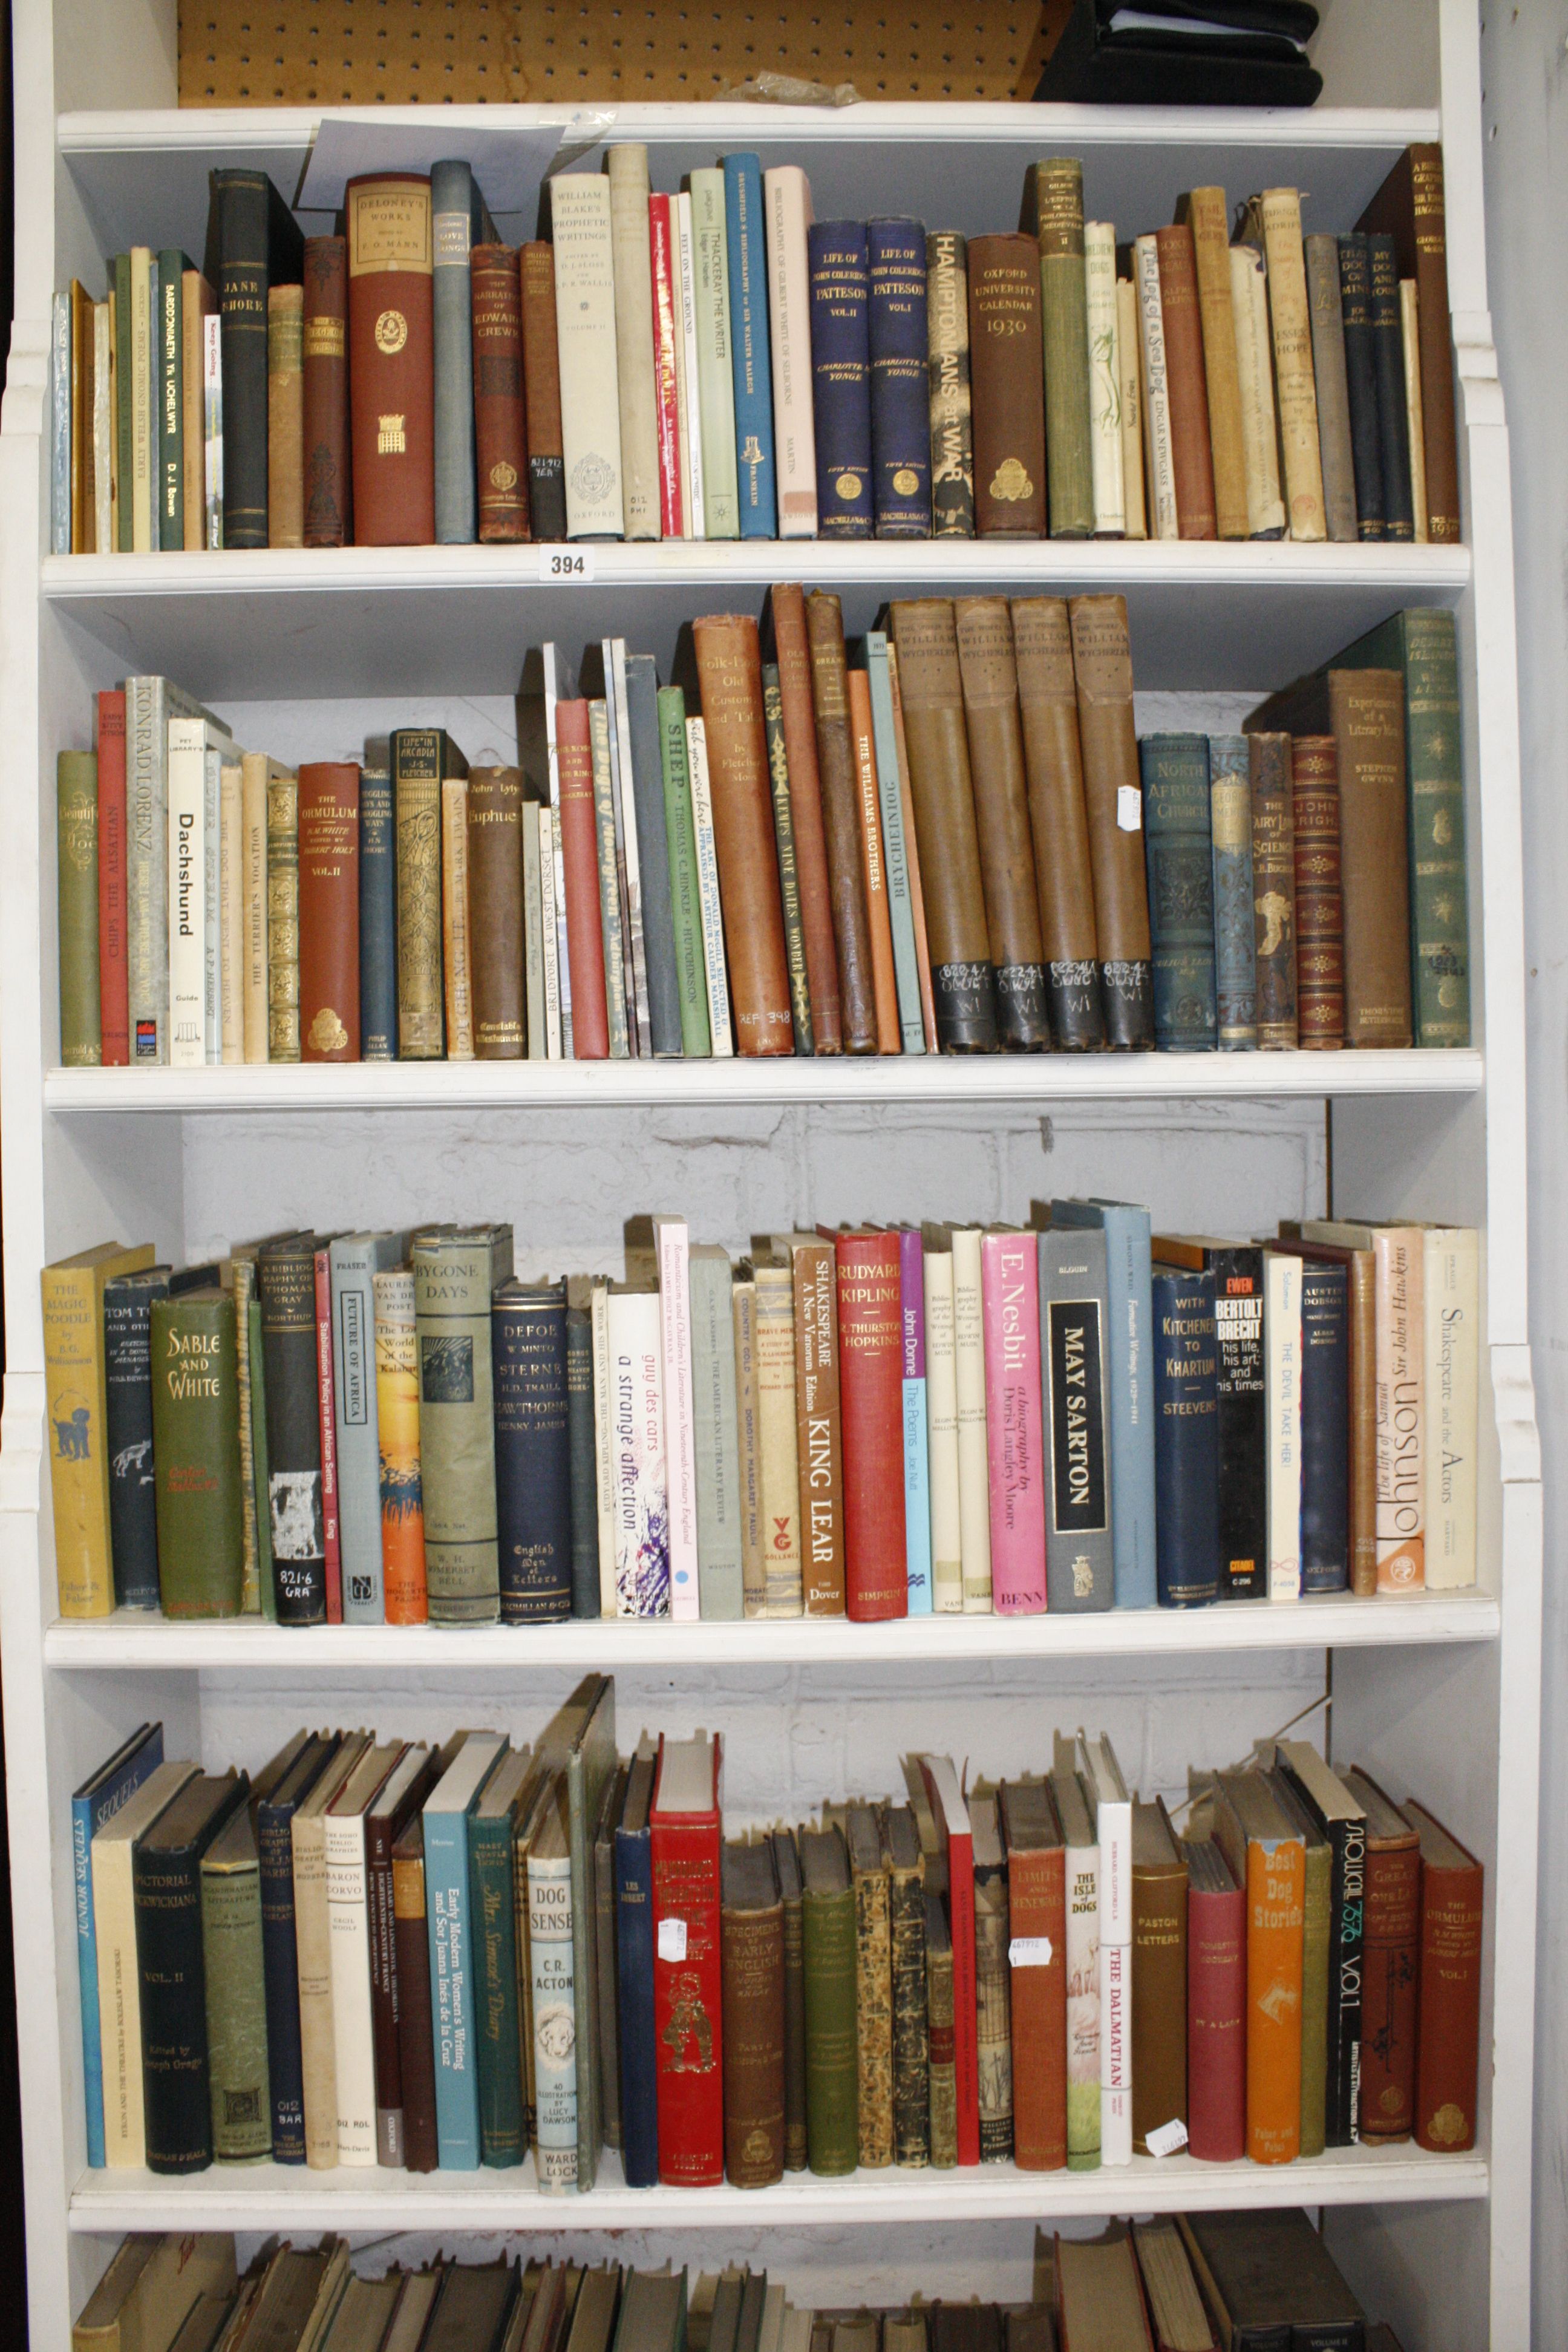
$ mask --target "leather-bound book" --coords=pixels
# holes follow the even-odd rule
[[[999,1800],[1007,1861],[1008,1926],[1012,1960],[1011,1982],[1014,2159],[1021,2170],[1056,2170],[1067,2163],[1067,2108],[1065,1842],[1048,1780],[1005,1781]]]
[[[1293,792],[1291,739],[1286,732],[1250,732],[1248,745],[1252,810],[1252,868],[1257,987],[1257,1042],[1259,1050],[1294,1049],[1299,1043]]]
[[[1409,544],[1414,539],[1414,506],[1411,454],[1409,445],[1397,251],[1392,236],[1379,234],[1367,236],[1370,333],[1376,393],[1379,455],[1384,500],[1384,538]]]
[[[994,982],[963,707],[963,693],[953,604],[943,599],[924,599],[890,605],[891,627],[897,650],[931,959],[939,1050],[953,1052],[994,1051],[998,1039]]]
[[[1026,179],[1025,214],[1037,232],[1044,360],[1048,527],[1052,537],[1087,537],[1094,535],[1094,504],[1090,455],[1089,373],[1086,296],[1082,166],[1077,158],[1056,158],[1035,164]]]
[[[1186,2124],[1188,2102],[1185,2017],[1188,1948],[1188,1871],[1183,1848],[1173,1834],[1163,1800],[1134,1802],[1132,1810],[1131,1876],[1132,1948],[1131,2045],[1133,2143],[1138,2153],[1149,2153],[1149,2135],[1172,2121]]]
[[[694,621],[693,629],[712,793],[713,822],[724,910],[726,948],[740,1053],[749,1056],[787,1055],[794,1051],[793,1025],[763,718],[761,659],[756,623],[747,615],[705,615]]]
[[[1008,2162],[1013,2154],[1013,2094],[1009,1989],[1007,1867],[995,1793],[969,1796],[967,1802],[973,1854],[975,2004],[978,2085],[979,2154],[982,2162]]]
[[[588,703],[580,699],[557,704],[556,730],[559,773],[559,811],[566,908],[567,960],[571,983],[574,1058],[600,1060],[608,1056],[609,1042]]]
[[[840,600],[837,595],[816,590],[804,597],[805,623],[809,649],[823,834],[837,960],[843,1049],[849,1054],[875,1054],[878,1045],[869,917],[860,845],[859,796],[849,718],[847,661]],[[789,591],[775,591],[775,634],[779,629],[777,598]],[[780,649],[781,684],[784,656]]]
[[[1142,793],[1132,701],[1132,674],[1125,599],[1119,595],[1076,597],[1068,604],[1096,909],[1096,929],[1107,1039],[1113,1049],[1152,1046],[1154,1031],[1148,900],[1141,829]]]
[[[522,973],[525,918],[522,896],[522,774],[512,766],[474,767],[469,770],[467,825],[474,1055],[476,1059],[516,1059],[524,1053]]]
[[[867,223],[875,526],[878,538],[927,538],[932,527],[926,234],[922,224],[910,218],[879,218]]]
[[[1443,152],[1440,144],[1423,142],[1405,150],[1356,225],[1358,229],[1392,236],[1398,277],[1414,279],[1417,289],[1421,399],[1426,459],[1427,537],[1433,542],[1457,543],[1461,534],[1451,328],[1448,302]]]
[[[1105,1045],[1105,1028],[1096,944],[1095,907],[1070,629],[1066,600],[1056,598],[1014,599],[1011,609],[1026,784],[1052,1032],[1058,1050],[1088,1050]]]
[[[403,2110],[404,2164],[412,2173],[436,2170],[438,2155],[433,2044],[433,2027],[424,1864],[424,1829],[422,1814],[416,1812],[395,1841],[393,1851],[394,1936],[398,1985],[398,2038]]]
[[[1249,531],[1243,421],[1229,247],[1229,215],[1225,189],[1218,186],[1196,187],[1178,202],[1178,215],[1191,230],[1203,334],[1203,352],[1214,483],[1216,535],[1222,539],[1246,539]]]
[[[908,1613],[906,1532],[902,1470],[902,1362],[900,1274],[898,1234],[845,1232],[837,1236],[838,1339],[843,1470],[847,1610],[851,1620],[868,1621],[902,1617]]]
[[[1326,522],[1330,541],[1354,543],[1359,536],[1338,238],[1329,233],[1306,236],[1304,243]]]
[[[530,1287],[513,1280],[494,1293],[490,1312],[500,1620],[505,1624],[563,1620],[570,1614],[572,1537],[570,1435],[568,1421],[565,1301],[561,1286]]]
[[[1332,736],[1297,735],[1292,741],[1293,815],[1296,897],[1299,1042],[1303,1048],[1337,1049],[1345,1043],[1344,929],[1341,878],[1341,832],[1337,748]]]
[[[973,538],[975,530],[967,242],[958,231],[937,231],[927,236],[926,249],[932,529],[935,537]]]
[[[742,2189],[765,2188],[782,2179],[784,2167],[785,2106],[784,2021],[784,1917],[770,1841],[765,1838],[759,1842],[727,1841],[722,1848],[721,1928],[723,2023],[725,2174],[731,2186]]]
[[[514,543],[531,538],[524,401],[520,271],[516,251],[502,244],[475,245],[470,254],[475,446],[478,489],[478,539],[482,542]]]
[[[1412,1799],[1402,1809],[1415,1826],[1421,1849],[1420,1978],[1415,2137],[1420,2147],[1456,2154],[1475,2146],[1479,2038],[1484,1885],[1483,1865],[1422,1806]]]
[[[1179,536],[1183,539],[1214,539],[1216,535],[1215,487],[1202,324],[1193,232],[1185,223],[1160,228],[1156,235]]]
[[[822,778],[813,694],[813,651],[808,631],[805,593],[800,583],[779,583],[771,589],[769,605],[773,649],[778,669],[782,722],[788,772],[790,806],[814,1049],[820,1055],[843,1052],[843,1025]]]
[[[807,2136],[810,2170],[816,2175],[851,2174],[858,2167],[857,1954],[855,1901],[845,1841],[837,1826],[819,1830],[802,1828],[797,1836],[803,1889],[802,1904]]]
[[[1372,334],[1370,268],[1367,237],[1352,233],[1338,237],[1342,327],[1345,362],[1347,402],[1359,540],[1376,542],[1384,537],[1384,511],[1375,362]]]
[[[999,1041],[1009,1050],[1048,1050],[1050,1032],[1034,845],[1031,832],[1013,633],[1006,599],[999,596],[956,599],[953,612],[992,959],[994,971]]]
[[[892,2003],[889,1880],[884,1870],[880,1828],[872,1807],[854,1803],[846,1809],[846,1840],[849,1857],[856,1918],[857,1980],[856,2002],[858,2161],[862,2170],[890,2167],[894,2155]]]
[[[810,295],[811,348],[819,530],[824,538],[865,539],[873,535],[871,404],[869,340],[869,287],[866,226],[858,221],[814,222],[807,230]]]
[[[1361,2307],[1331,2258],[1322,2234],[1306,2212],[1298,2207],[1279,2211],[1231,2211],[1183,2214],[1177,2224],[1221,2344],[1241,2352],[1251,2347],[1300,2345],[1329,2352],[1373,2352],[1373,2336]]]
[[[1191,734],[1151,734],[1140,740],[1156,1041],[1163,1051],[1212,1051],[1215,1048],[1217,1024],[1208,749],[1205,737]]]
[[[803,1887],[795,1833],[786,1827],[769,1833],[781,1900],[784,2102],[784,2154],[785,2170],[805,2171],[808,2161],[805,2074],[805,2029],[803,1927]]]
[[[1339,1777],[1365,1816],[1365,1875],[1360,2107],[1360,2136],[1364,2141],[1384,2143],[1409,2139],[1415,2127],[1421,1919],[1422,1860],[1419,1832],[1407,1816],[1361,1768],[1351,1768]]]
[[[1046,439],[1039,249],[1036,239],[1021,233],[973,237],[968,244],[968,293],[975,513],[978,535],[1037,538],[1046,535]]]
[[[1183,1842],[1188,1874],[1186,2009],[1188,2152],[1200,2161],[1238,2162],[1246,2152],[1246,2007],[1247,1989],[1246,1904],[1243,1890],[1218,1843],[1205,1837]]]
[[[924,1898],[929,2050],[929,2094],[931,2162],[933,2169],[953,2168],[957,2163],[957,2109],[952,1942],[942,1897],[928,1891]]]
[[[1151,1276],[1155,1351],[1153,1390],[1158,1599],[1162,1606],[1205,1605],[1219,1595],[1217,1362],[1215,1335],[1215,1276],[1207,1270],[1178,1270],[1155,1263]]]
[[[892,2088],[893,2161],[903,2168],[924,2168],[930,2161],[929,2042],[925,1942],[925,1911],[921,1850],[913,1815],[909,1807],[884,1808],[882,1822],[883,1859],[888,1874],[892,2017]]]
[[[307,238],[304,249],[303,411],[304,545],[311,547],[342,546],[353,539],[348,364],[347,239],[336,236]]]
[[[223,544],[226,549],[266,547],[268,543],[268,291],[271,286],[301,282],[304,242],[283,198],[264,172],[237,167],[212,172],[204,275],[218,293],[223,383]]]
[[[303,545],[304,514],[303,377],[303,288],[298,285],[270,286],[268,298],[268,546],[297,547]]]
[[[534,537],[543,542],[565,540],[566,523],[553,251],[548,240],[527,242],[520,250],[521,321],[531,520]]]
[[[212,2161],[213,2144],[200,1879],[203,1857],[248,1797],[247,1777],[231,1772],[224,1777],[200,1776],[188,1782],[157,1821],[134,1843],[132,1870],[140,1994],[147,2169],[157,2175],[188,2174],[206,2168]]]
[[[346,185],[352,436],[355,536],[360,544],[429,544],[435,539],[434,364],[432,210],[429,175],[406,173],[359,176]]]
[[[302,1058],[306,1061],[353,1061],[360,1058],[359,767],[353,762],[321,761],[303,763],[299,772],[300,882],[300,1013]]]

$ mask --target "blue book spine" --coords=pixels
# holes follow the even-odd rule
[[[360,992],[362,1057],[367,1061],[396,1060],[398,1054],[395,839],[392,780],[389,771],[364,769],[361,777],[359,831]]]
[[[909,1615],[931,1614],[933,1608],[933,1580],[930,1501],[929,1430],[924,1321],[923,1252],[921,1233],[907,1226],[900,1231],[900,1303],[902,1342],[902,1415],[906,1527],[907,1609]]]
[[[767,299],[764,222],[760,158],[752,152],[723,158],[736,441],[742,538],[776,538],[776,486]]]
[[[1301,1556],[1303,1593],[1345,1591],[1349,1584],[1349,1351],[1348,1270],[1344,1265],[1304,1259],[1301,1278]]]
[[[868,631],[866,637],[866,665],[873,728],[873,751],[876,769],[901,1045],[904,1055],[923,1055],[925,1048],[909,860],[903,817],[903,797],[895,728],[887,637],[882,631]]]
[[[429,1949],[438,2161],[440,2169],[479,2169],[480,2147],[476,2060],[471,2011],[472,1977],[468,1947],[469,1925],[467,1813],[443,1813],[426,1810],[424,1822],[427,1931]]]
[[[931,535],[931,446],[926,231],[919,221],[897,218],[868,222],[869,327],[875,531],[879,538],[924,538]]]
[[[1158,1597],[1161,1607],[1202,1606],[1217,1599],[1220,1580],[1219,1466],[1215,1279],[1213,1273],[1156,1267],[1152,1281],[1154,1329],[1155,1496],[1158,1538]]]
[[[566,1619],[572,1605],[572,1479],[565,1301],[561,1289],[528,1290],[510,1284],[494,1297],[491,1312],[496,1504],[500,1550],[500,1618],[506,1624]]]
[[[597,1619],[602,1615],[597,1539],[596,1457],[591,1317],[585,1310],[568,1307],[565,1326],[567,1397],[571,1469],[571,1511],[572,1529],[571,1614],[575,1619]]]
[[[70,483],[71,400],[71,347],[70,295],[56,292],[52,299],[50,382],[50,552],[68,555],[71,551],[72,524]]]
[[[639,866],[651,1043],[655,1058],[679,1058],[684,1052],[658,710],[657,663],[652,655],[628,654],[626,664],[631,777]]]
[[[1152,1223],[1149,1210],[1130,1204],[1056,1200],[1052,1205],[1053,1223],[1102,1226],[1106,1238],[1109,1299],[1112,1516],[1115,1607],[1153,1607],[1157,1601],[1152,1337]]]
[[[1215,938],[1207,741],[1200,735],[1152,735],[1140,740],[1156,1043],[1163,1051],[1213,1051],[1216,1039]]]
[[[72,1852],[80,2002],[88,2165],[101,2169],[106,2162],[97,1950],[90,1862],[91,1838],[120,1811],[164,1759],[162,1725],[154,1726],[141,1744],[108,1780],[72,1799]]]
[[[635,2188],[658,2185],[657,2063],[653,1985],[654,1967],[650,1832],[646,1826],[633,1832],[619,1828],[616,1832],[616,1870],[618,2020],[623,2169],[626,2184]]]
[[[1208,741],[1215,965],[1217,1043],[1222,1052],[1252,1050],[1257,1046],[1256,924],[1253,887],[1251,794],[1248,742],[1244,736],[1211,737]]]
[[[474,200],[471,169],[465,161],[436,162],[431,170],[434,387],[435,529],[437,543],[466,543],[475,541],[477,505],[472,358],[471,243]]]
[[[824,538],[859,539],[872,537],[873,527],[868,260],[866,228],[859,222],[815,222],[808,230],[811,341],[819,532]]]
[[[292,1867],[291,1824],[298,1796],[281,1803],[263,1802],[258,1810],[257,1822],[268,2075],[272,2108],[273,2159],[279,2164],[304,2165],[305,2155],[302,2060],[298,2000],[297,1940]]]

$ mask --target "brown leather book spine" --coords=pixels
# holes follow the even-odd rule
[[[743,2189],[767,2187],[782,2179],[784,2164],[784,1928],[781,1903],[764,1911],[723,1906],[721,1916],[721,2000],[725,2173],[731,2185]]]
[[[995,993],[969,758],[953,604],[943,599],[894,602],[889,614],[898,659],[931,959],[939,1049],[947,1053],[996,1050]]]
[[[1384,2143],[1408,2139],[1414,2129],[1419,1962],[1421,1859],[1415,1834],[1394,1844],[1368,1835],[1366,1843],[1360,2122],[1363,2140]]]
[[[1415,2132],[1417,2146],[1435,2151],[1458,2153],[1475,2146],[1479,2062],[1484,1886],[1482,1864],[1467,1855],[1460,1864],[1452,1860],[1447,1837],[1434,1842],[1424,1832],[1421,1904],[1420,1983]],[[1414,1803],[1406,1808],[1422,1832],[1433,1818]],[[1433,1843],[1441,1844],[1442,1861],[1430,1850]]]
[[[295,284],[270,287],[268,297],[268,546],[298,548],[304,544],[303,383],[303,288]]]
[[[1010,1938],[1027,1940],[1034,1948],[1030,1960],[1012,1969],[1014,2159],[1021,2170],[1055,2170],[1067,2165],[1067,2086],[1065,1849],[1059,1845],[1045,1850],[1008,1850],[1007,1873]]]
[[[357,1061],[360,1056],[359,964],[359,766],[352,762],[308,762],[299,770],[300,1023],[303,1061]]]
[[[837,959],[813,695],[812,652],[807,632],[805,593],[799,583],[774,584],[770,600],[788,769],[790,802],[815,1052],[836,1055],[844,1050]]]
[[[433,257],[430,185],[427,174],[385,173],[350,180],[345,190],[348,253],[351,407],[355,536],[361,544],[428,544],[434,541]]]
[[[1094,898],[1070,631],[1066,600],[1057,598],[1014,599],[1011,613],[1021,717],[1026,788],[1052,1030],[1059,1050],[1087,1050],[1104,1045],[1105,1033],[1097,951]]]
[[[1104,1016],[1108,1042],[1114,1049],[1152,1049],[1154,1036],[1150,930],[1142,824],[1142,787],[1132,698],[1132,675],[1125,598],[1116,594],[1077,597],[1068,605],[1075,672]]]
[[[748,616],[720,614],[697,618],[693,630],[709,762],[727,957],[740,1053],[751,1056],[791,1055],[794,1035],[763,715],[760,650],[756,622]]]
[[[342,546],[353,540],[347,336],[348,332],[347,243],[341,236],[310,238],[305,243],[303,351],[304,544],[312,547]]]
[[[855,755],[862,867],[867,900],[879,1054],[896,1055],[902,1051],[885,862],[882,840],[872,716],[867,672],[851,668],[847,677],[851,739]]]
[[[1241,398],[1231,279],[1228,205],[1222,187],[1194,188],[1184,201],[1184,217],[1191,231],[1203,334],[1203,349],[1215,494],[1215,528],[1220,539],[1246,539],[1249,534]]]
[[[1337,1049],[1344,1045],[1344,964],[1337,747],[1333,737],[1300,736],[1292,743],[1292,801],[1296,894],[1298,1015],[1299,1042],[1302,1048]]]
[[[470,767],[468,782],[467,821],[473,1040],[476,1059],[516,1059],[525,1054],[523,967],[525,920],[522,888],[522,776],[516,766]]]
[[[1296,1049],[1298,1042],[1297,925],[1291,738],[1281,731],[1249,735],[1254,888],[1258,1044],[1259,1050]]]
[[[1395,241],[1399,277],[1415,279],[1417,289],[1422,419],[1425,451],[1428,539],[1453,544],[1461,538],[1451,323],[1448,297],[1442,146],[1423,142],[1405,150],[1356,226],[1360,231],[1392,235]]]
[[[1352,1046],[1408,1047],[1413,1042],[1405,735],[1404,680],[1393,670],[1330,670],[1328,680],[1329,719],[1338,746],[1345,968],[1345,1042]]]
[[[416,1817],[399,1836],[394,1848],[393,1873],[395,1941],[398,1991],[397,2025],[403,2101],[405,2165],[410,2172],[432,2172],[437,2168],[438,2154],[422,1820]]]
[[[792,1243],[797,1448],[804,1610],[806,1615],[843,1617],[846,1608],[843,1483],[835,1244],[824,1238]]]
[[[869,922],[861,856],[858,792],[848,709],[847,664],[840,601],[837,595],[816,590],[804,598],[805,624],[808,642],[823,830],[837,960],[843,1050],[852,1055],[875,1054],[878,1044]]]
[[[1031,832],[1012,625],[1006,599],[996,596],[957,599],[953,608],[992,960],[994,965],[998,1034],[1005,1050],[1047,1051],[1051,1042],[1034,844]]]
[[[1156,231],[1173,468],[1180,538],[1211,540],[1216,537],[1215,499],[1202,322],[1192,229],[1181,223]]]
[[[1187,2120],[1187,1874],[1184,1863],[1142,1868],[1135,1862],[1132,1870],[1131,2054],[1133,2147],[1138,2153],[1148,2154],[1148,2134],[1171,2122]]]
[[[561,400],[552,247],[545,240],[526,243],[520,250],[521,316],[531,526],[536,539],[553,541],[564,540],[566,525]]]
[[[866,2169],[888,2168],[894,2161],[893,2036],[889,1885],[879,1847],[873,1867],[853,1861],[852,1876],[856,1921],[856,1964],[857,2112],[859,2166]]]
[[[1040,263],[1037,240],[1016,233],[972,237],[968,248],[972,414],[976,525],[978,536],[1043,537],[1046,531],[1046,455]]]
[[[479,244],[471,249],[471,319],[479,536],[480,542],[516,543],[531,537],[523,392],[520,277],[516,251],[503,244]]]

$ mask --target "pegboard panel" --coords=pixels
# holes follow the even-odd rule
[[[689,102],[712,97],[764,71],[834,85],[850,81],[867,100],[1005,100],[1032,95],[1051,6],[1034,0],[180,0],[179,87],[182,106]]]

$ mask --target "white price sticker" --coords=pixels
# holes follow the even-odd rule
[[[1136,832],[1142,830],[1142,805],[1140,790],[1134,786],[1124,784],[1118,787],[1117,804],[1117,820],[1119,830]]]
[[[593,550],[584,547],[554,545],[542,547],[539,551],[541,583],[547,584],[592,582],[595,577],[595,561]]]
[[[1053,1948],[1049,1937],[1016,1937],[1009,1941],[1008,1955],[1010,1965],[1015,1968],[1047,1967],[1051,1963]]]
[[[658,1956],[661,1960],[679,1963],[686,1960],[688,1946],[688,1923],[681,1917],[662,1917],[658,1924]]]
[[[1148,2132],[1145,2143],[1149,2153],[1158,2158],[1175,2154],[1188,2145],[1188,2133],[1185,2126],[1178,2117]]]

